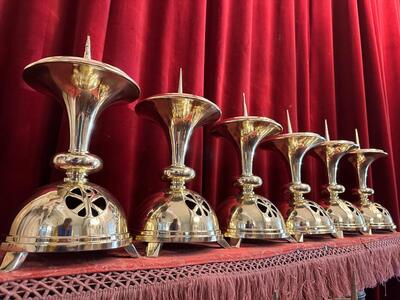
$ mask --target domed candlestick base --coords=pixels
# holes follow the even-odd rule
[[[379,149],[356,149],[349,152],[349,159],[357,170],[358,176],[359,186],[357,191],[360,198],[360,210],[363,215],[367,225],[372,231],[378,231],[383,230],[396,231],[396,227],[388,210],[378,203],[370,201],[368,197],[374,194],[374,190],[367,187],[367,175],[369,166],[377,159],[381,157],[387,156],[387,153]],[[357,141],[358,139],[358,133],[357,135]]]
[[[301,183],[290,183],[289,190],[293,197],[290,210],[288,212],[288,217],[286,221],[286,226],[290,234],[299,242],[304,242],[304,235],[324,235],[329,234],[337,238],[342,238],[343,236],[342,231],[337,231],[332,220],[324,209],[318,204],[316,202],[305,199],[303,195],[308,193],[312,190],[309,185]]]
[[[146,256],[158,256],[163,243],[193,243],[216,242],[223,247],[229,247],[220,230],[217,218],[213,210],[204,198],[196,192],[189,190],[185,187],[185,182],[194,178],[195,174],[194,170],[184,165],[185,156],[191,135],[195,128],[216,120],[220,117],[220,110],[213,102],[201,97],[180,92],[157,95],[140,101],[136,106],[136,113],[156,121],[163,125],[171,140],[172,165],[164,170],[164,179],[170,182],[170,188],[165,192],[154,195],[147,200],[153,207],[148,212],[141,230],[136,234],[136,240],[147,242]]]
[[[292,181],[289,185],[289,191],[292,195],[291,205],[286,222],[286,227],[289,233],[299,242],[303,242],[304,235],[317,235],[330,234],[335,237],[341,237],[341,234],[337,232],[332,220],[323,208],[316,203],[305,199],[303,195],[310,192],[310,186],[301,182],[301,167],[303,158],[307,151],[324,141],[324,138],[315,133],[307,132],[297,132],[278,135],[269,139],[265,145],[267,147],[270,145],[276,149],[285,157],[289,164],[291,173]]]
[[[256,176],[248,177],[242,176],[238,178],[238,184],[242,189],[241,194],[234,198],[234,205],[231,204],[232,199],[228,199],[221,211],[221,215],[228,217],[228,223],[226,227],[225,236],[230,238],[231,246],[239,247],[242,239],[258,239],[262,240],[285,239],[290,242],[294,241],[288,232],[285,225],[285,220],[275,205],[266,198],[259,195],[250,190],[262,184],[261,178]]]
[[[227,138],[235,145],[241,158],[242,174],[237,180],[237,184],[241,189],[241,194],[226,201],[220,211],[223,220],[227,220],[225,236],[230,238],[231,246],[239,247],[242,239],[285,239],[293,241],[286,229],[284,220],[278,209],[267,199],[254,193],[254,188],[261,186],[262,182],[261,178],[252,174],[253,158],[258,144],[266,137],[279,133],[282,129],[281,125],[270,119],[261,117],[251,116],[247,116],[247,109],[244,108],[245,116],[228,119],[215,126],[214,133]]]
[[[369,201],[369,196],[373,195],[374,193],[373,189],[368,189],[363,191],[359,190],[358,192],[360,196],[361,201],[360,202],[360,210],[363,215],[368,227],[373,231],[390,231],[395,232],[397,227],[394,222],[388,210],[380,204],[376,202]]]
[[[327,141],[320,144],[314,149],[317,154],[326,165],[329,183],[327,190],[329,194],[329,206],[326,210],[328,214],[334,222],[337,231],[348,232],[358,232],[362,234],[369,234],[370,232],[364,218],[361,213],[353,204],[348,201],[343,200],[339,198],[339,194],[344,192],[345,190],[344,186],[337,184],[337,170],[340,159],[350,151],[359,147],[356,144],[350,141],[340,140],[329,140],[329,135],[327,132]]]
[[[358,208],[350,202],[339,198],[339,194],[344,192],[345,188],[341,185],[332,185],[327,187],[327,190],[330,196],[329,199],[329,205],[326,210],[331,218],[334,222],[337,231],[341,231],[345,233],[350,233],[357,232],[364,235],[372,234],[366,222],[364,217]]]
[[[74,57],[51,57],[40,60],[27,66],[23,74],[25,81],[34,88],[61,99],[67,108],[70,128],[70,148],[68,152],[56,155],[53,161],[56,167],[67,172],[64,182],[47,186],[41,189],[18,214],[15,218],[5,242],[1,244],[1,250],[7,251],[0,268],[5,271],[14,270],[21,265],[29,252],[66,252],[100,250],[124,247],[131,256],[139,256],[132,244],[124,213],[115,198],[103,188],[87,181],[87,175],[98,170],[103,166],[101,160],[88,152],[91,134],[98,114],[107,106],[118,100],[128,99],[132,101],[139,96],[140,91],[136,83],[120,70],[112,66],[90,59],[90,48],[88,43],[84,58]]]

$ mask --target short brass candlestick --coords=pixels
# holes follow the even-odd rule
[[[216,242],[224,247],[229,247],[220,230],[216,215],[205,199],[197,193],[186,188],[185,182],[195,177],[195,171],[185,165],[185,158],[191,136],[194,129],[219,119],[221,112],[217,105],[202,97],[182,92],[182,76],[180,76],[178,93],[170,93],[157,95],[140,101],[136,106],[136,112],[140,115],[161,123],[168,134],[171,142],[172,165],[164,170],[164,179],[170,181],[169,189],[163,193],[154,195],[148,200],[155,204],[147,215],[143,228],[136,236],[136,239],[147,243],[146,256],[158,256],[163,243],[183,243]]]
[[[100,158],[88,152],[91,137],[96,120],[101,111],[118,100],[127,100],[132,101],[138,97],[140,92],[136,83],[124,72],[110,65],[91,59],[90,48],[90,38],[86,44],[84,58],[76,57],[60,56],[44,58],[25,67],[23,77],[28,84],[37,90],[58,98],[66,106],[69,120],[70,138],[70,146],[68,152],[57,154],[52,161],[57,168],[66,172],[64,182],[50,185],[41,189],[18,214],[12,224],[10,232],[5,242],[1,244],[1,250],[7,251],[1,266],[1,270],[10,271],[16,269],[22,264],[29,252],[69,252],[109,249],[124,247],[133,257],[138,255],[131,241],[123,211],[115,198],[103,188],[87,181],[87,175],[101,169],[102,163]]]
[[[265,138],[279,133],[282,129],[281,125],[274,121],[268,118],[255,116],[248,116],[244,93],[243,96],[243,108],[244,116],[231,118],[219,123],[214,128],[214,134],[228,138],[235,145],[240,155],[242,171],[241,176],[236,180],[241,189],[241,194],[237,196],[234,205],[227,200],[221,214],[228,217],[228,225],[226,229],[225,236],[230,238],[231,246],[239,247],[242,239],[291,239],[286,229],[284,220],[278,209],[267,199],[254,193],[254,188],[261,186],[262,180],[260,177],[253,175],[253,160],[257,146]]]
[[[289,115],[287,111],[288,127],[289,133],[277,135],[266,141],[266,146],[271,145],[281,153],[289,163],[292,181],[289,185],[289,191],[292,195],[291,207],[288,213],[288,217],[286,223],[287,230],[299,242],[303,242],[304,235],[313,235],[330,234],[336,237],[340,237],[340,233],[338,235],[332,220],[321,206],[314,202],[304,198],[303,194],[309,193],[311,190],[310,186],[301,182],[301,167],[304,156],[307,152],[320,143],[325,139],[316,133],[308,132],[294,132],[293,134]]]
[[[367,224],[371,230],[386,230],[395,231],[396,227],[388,210],[378,203],[370,201],[369,196],[374,195],[374,189],[367,187],[367,178],[369,166],[377,159],[388,155],[387,153],[379,149],[356,149],[349,152],[349,158],[350,161],[357,170],[359,186],[357,192],[360,198],[360,210],[364,217]],[[355,132],[356,138],[356,142],[359,146],[360,144],[357,130]]]
[[[329,184],[327,188],[329,195],[329,206],[326,210],[334,222],[337,231],[350,232],[359,232],[363,234],[369,233],[369,231],[364,218],[359,210],[350,202],[339,198],[339,194],[345,192],[345,187],[337,183],[337,172],[340,159],[350,151],[357,149],[359,147],[354,142],[343,140],[330,140],[327,122],[325,119],[325,135],[326,141],[314,148],[315,151],[324,163],[327,169],[328,178]]]

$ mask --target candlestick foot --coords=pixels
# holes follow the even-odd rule
[[[230,238],[230,245],[231,247],[240,248],[242,238],[241,240],[241,238],[237,239],[233,238]]]
[[[367,229],[365,230],[360,230],[359,232],[363,235],[372,235],[372,230],[371,229],[367,227]]]
[[[223,238],[219,238],[221,239],[217,240],[217,244],[218,244],[223,248],[229,248],[231,247],[227,241]],[[240,245],[240,240],[239,243]]]
[[[141,256],[135,247],[131,242],[129,245],[124,248],[127,253],[128,253],[130,257],[139,257]]]
[[[294,234],[293,238],[299,243],[303,243],[304,241],[304,235],[301,233],[296,233],[298,234]]]
[[[290,243],[297,243],[298,241],[294,238],[291,236],[287,237],[286,240]]]
[[[3,258],[0,268],[1,271],[5,272],[9,272],[19,268],[25,260],[28,254],[28,252],[6,252]]]
[[[331,234],[333,236],[331,237],[338,238],[342,238],[344,237],[343,232],[344,231],[338,230],[336,232]]]
[[[158,257],[159,255],[159,253],[163,244],[164,243],[148,243],[146,249],[146,256],[149,257]]]

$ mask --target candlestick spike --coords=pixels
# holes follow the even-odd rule
[[[325,137],[326,141],[330,141],[329,131],[328,126],[327,119],[325,119]]]
[[[356,144],[360,147],[361,147],[359,137],[358,130],[359,129],[355,128],[355,138]]]
[[[291,121],[290,117],[289,110],[286,110],[287,119],[288,133],[293,133]]]
[[[90,60],[91,58],[91,42],[90,35],[87,35],[87,39],[86,39],[84,55],[83,57],[86,59]]]
[[[248,115],[248,113],[245,94],[243,91],[243,116],[247,117]]]
[[[183,92],[183,85],[182,72],[182,68],[180,68],[179,77],[178,89],[178,93],[182,94]]]

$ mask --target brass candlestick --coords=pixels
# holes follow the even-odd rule
[[[369,233],[369,231],[364,218],[361,213],[353,204],[348,201],[343,200],[339,198],[339,194],[345,191],[345,187],[337,183],[337,170],[340,159],[350,151],[357,149],[359,147],[354,142],[343,140],[330,140],[328,126],[325,119],[325,135],[326,141],[318,145],[314,150],[325,164],[327,169],[328,178],[329,184],[327,188],[329,195],[329,206],[326,210],[334,222],[335,226],[338,231],[349,232],[359,232],[363,234]]]
[[[143,228],[136,236],[137,240],[148,242],[146,256],[158,256],[163,243],[177,243],[216,242],[224,247],[229,247],[221,233],[216,215],[207,202],[200,194],[185,188],[185,182],[195,177],[195,171],[185,165],[185,158],[190,138],[194,129],[219,119],[221,112],[217,105],[202,97],[182,92],[182,77],[180,73],[178,93],[170,93],[157,95],[140,101],[136,106],[136,112],[140,115],[160,123],[168,133],[171,141],[172,165],[164,170],[164,179],[170,181],[170,187],[166,192],[154,195],[148,200],[155,204],[147,215]]]
[[[370,201],[368,197],[374,194],[374,190],[367,187],[367,183],[368,167],[377,159],[388,155],[387,153],[379,149],[356,149],[349,152],[349,159],[357,171],[359,185],[357,192],[360,197],[360,210],[364,217],[367,224],[371,230],[386,230],[395,231],[396,227],[388,210],[378,203]],[[356,143],[360,145],[357,128],[355,132],[356,138]]]
[[[278,209],[267,199],[254,193],[254,188],[261,186],[262,179],[252,174],[253,164],[253,158],[258,144],[266,137],[279,133],[282,129],[281,125],[268,118],[255,116],[248,116],[244,93],[243,95],[243,106],[244,116],[231,118],[217,124],[214,128],[215,134],[225,137],[234,143],[240,155],[242,171],[241,175],[237,180],[237,184],[241,189],[241,194],[236,197],[234,205],[230,201],[226,201],[221,214],[228,217],[228,225],[225,234],[231,241],[231,246],[239,247],[242,238],[255,239],[291,239],[286,229],[284,220]]]
[[[60,99],[66,106],[69,120],[70,138],[70,146],[68,152],[57,154],[52,161],[57,168],[66,171],[64,182],[47,186],[40,190],[18,214],[14,220],[9,235],[1,246],[1,250],[7,251],[1,266],[1,270],[10,271],[16,269],[22,264],[29,252],[67,252],[110,249],[124,247],[133,257],[138,255],[132,244],[125,217],[121,208],[115,198],[103,188],[87,181],[87,175],[101,169],[102,163],[100,158],[88,152],[90,140],[95,122],[101,111],[118,100],[128,99],[132,101],[141,94],[137,85],[125,72],[110,65],[91,59],[90,50],[90,38],[86,43],[84,58],[60,56],[44,58],[27,66],[23,73],[24,80],[35,89]]]
[[[340,237],[340,231],[338,234],[333,223],[333,222],[324,209],[316,203],[312,201],[304,199],[303,194],[309,193],[311,190],[310,186],[301,182],[301,167],[303,158],[308,151],[320,143],[325,139],[316,133],[308,132],[298,132],[293,134],[289,115],[287,111],[288,127],[288,133],[275,136],[267,141],[267,145],[271,145],[283,155],[289,163],[292,181],[289,185],[289,191],[292,195],[291,208],[288,213],[288,217],[286,223],[286,227],[290,234],[299,242],[303,242],[304,235],[313,235],[330,234],[336,237]]]

